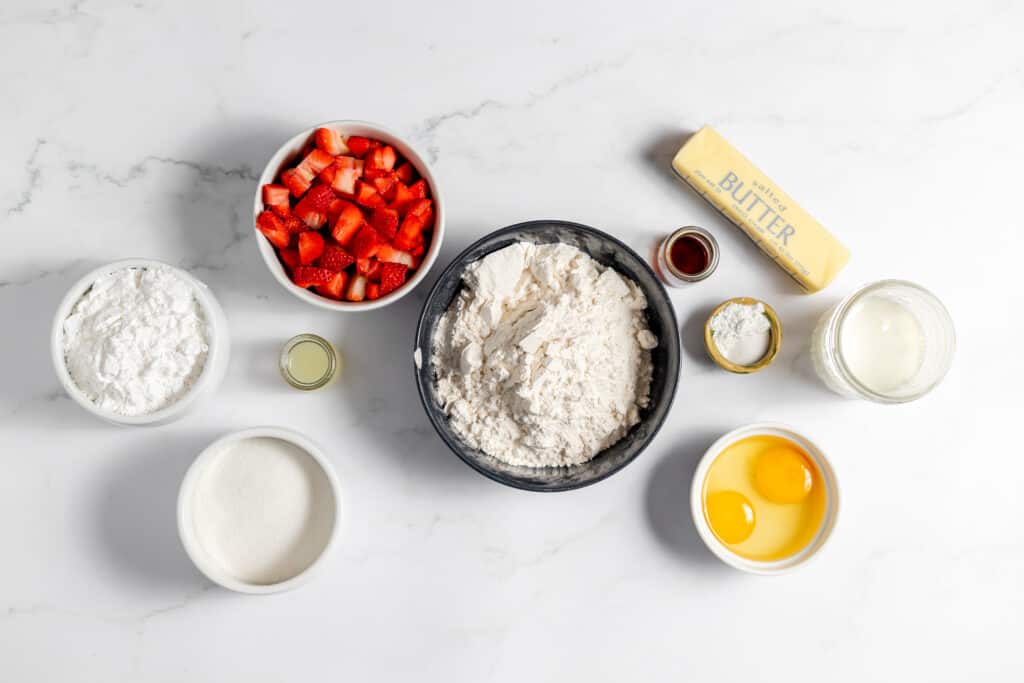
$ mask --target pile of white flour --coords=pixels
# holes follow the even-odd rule
[[[532,467],[563,466],[586,462],[624,436],[638,420],[638,411],[648,403],[652,367],[649,351],[659,342],[645,325],[646,298],[637,285],[570,245],[515,243],[471,265],[463,276],[466,285],[439,323],[433,342],[433,361],[437,378],[437,393],[453,427],[467,443],[507,463]]]
[[[168,268],[125,268],[99,278],[73,308],[63,325],[63,344],[67,368],[75,384],[100,408],[124,416],[147,414],[171,405],[184,395],[199,376],[205,364],[208,351],[207,323],[190,284]]]

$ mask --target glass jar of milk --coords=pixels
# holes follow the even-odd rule
[[[862,287],[837,304],[821,318],[812,336],[811,353],[817,373],[827,386],[842,395],[885,403],[900,403],[914,400],[926,394],[941,381],[950,367],[955,347],[955,332],[949,313],[934,295],[916,284],[899,280],[883,280]]]

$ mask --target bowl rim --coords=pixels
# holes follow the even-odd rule
[[[241,593],[256,595],[264,595],[292,590],[306,583],[320,573],[324,564],[336,545],[344,522],[341,486],[333,467],[319,445],[303,434],[290,428],[275,426],[257,426],[227,433],[207,445],[191,463],[180,484],[176,506],[176,515],[178,535],[186,554],[198,570],[211,581],[227,589]],[[273,584],[252,584],[236,578],[221,568],[209,558],[195,534],[192,524],[191,496],[207,465],[222,453],[224,448],[228,445],[252,438],[275,438],[295,446],[311,457],[320,468],[328,482],[334,501],[334,519],[330,534],[320,553],[312,563],[293,577]]]
[[[697,464],[690,486],[690,506],[693,522],[700,537],[710,551],[724,563],[736,569],[758,575],[778,575],[788,573],[807,564],[819,555],[830,539],[837,522],[841,506],[841,494],[834,468],[831,461],[817,442],[789,425],[778,422],[757,422],[735,428],[719,437],[705,452]],[[799,551],[793,555],[776,561],[762,561],[748,559],[732,551],[714,535],[704,515],[703,496],[703,485],[711,465],[726,447],[744,438],[759,435],[781,436],[792,441],[812,458],[822,475],[827,490],[825,515],[815,536]]]
[[[110,262],[88,271],[69,288],[57,306],[51,327],[50,352],[54,370],[63,389],[82,408],[105,421],[122,426],[145,426],[165,423],[181,417],[192,408],[201,397],[216,389],[226,371],[230,353],[230,334],[223,310],[212,291],[207,285],[185,270],[156,259],[133,257]],[[67,367],[63,345],[63,325],[73,308],[99,278],[117,271],[131,268],[167,268],[190,285],[206,319],[208,332],[208,351],[204,367],[190,389],[176,402],[153,412],[135,416],[122,415],[102,409],[90,400],[73,380]]]
[[[396,302],[418,286],[432,267],[440,253],[445,231],[446,216],[443,195],[434,173],[427,161],[409,141],[385,127],[373,122],[351,119],[340,119],[322,122],[298,132],[279,146],[269,159],[259,177],[255,191],[252,230],[260,255],[275,280],[287,291],[300,300],[320,308],[336,312],[354,312],[375,310]],[[299,148],[310,140],[317,129],[322,127],[330,128],[345,134],[357,134],[381,139],[395,147],[414,166],[421,177],[425,179],[430,187],[434,204],[435,224],[429,249],[425,253],[421,265],[407,282],[396,290],[373,301],[367,300],[360,302],[335,301],[294,285],[288,277],[279,261],[274,248],[255,228],[256,218],[263,209],[262,186],[274,181],[293,149]]]
[[[648,262],[622,241],[607,233],[587,225],[562,219],[535,219],[518,223],[490,232],[473,242],[454,257],[436,280],[425,298],[418,318],[414,339],[414,360],[419,352],[420,364],[430,370],[431,348],[423,349],[418,345],[426,326],[428,305],[444,281],[453,275],[466,255],[485,242],[509,234],[538,229],[547,226],[567,226],[578,229],[610,242],[633,256],[649,273],[658,293],[667,305],[670,318],[663,327],[671,327],[677,352],[681,344],[674,306],[663,284]],[[437,434],[451,451],[474,470],[494,481],[516,489],[544,493],[562,492],[583,488],[600,482],[619,472],[635,460],[654,440],[671,412],[678,386],[679,368],[671,380],[671,385],[663,418],[653,425],[643,445],[634,454],[619,465],[589,480],[552,486],[542,486],[510,478],[501,473],[489,470],[462,452],[460,447],[452,441],[428,408],[431,402],[420,368],[414,363],[417,391],[428,419]],[[602,455],[603,451],[593,457],[590,462]],[[472,262],[462,264],[463,269]]]

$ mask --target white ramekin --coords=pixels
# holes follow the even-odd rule
[[[260,253],[270,272],[282,287],[301,300],[322,308],[335,311],[367,311],[383,307],[395,302],[414,289],[423,279],[436,260],[442,245],[445,228],[445,205],[440,188],[428,164],[412,145],[392,132],[376,124],[352,120],[338,120],[318,124],[299,133],[283,144],[271,158],[261,174],[254,197],[253,230]],[[397,152],[412,164],[429,185],[434,205],[435,224],[431,241],[420,266],[406,283],[393,292],[378,299],[358,302],[336,301],[294,284],[278,258],[274,247],[255,227],[255,219],[264,209],[262,198],[262,185],[273,183],[283,169],[297,162],[302,151],[310,145],[316,129],[321,127],[337,130],[344,136],[356,135],[376,139],[393,146]]]
[[[199,454],[186,473],[179,490],[177,505],[177,523],[179,536],[187,555],[201,572],[214,583],[231,590],[248,594],[270,594],[294,589],[306,583],[320,571],[336,543],[342,524],[342,503],[340,485],[332,466],[318,445],[305,436],[295,431],[281,427],[265,426],[251,428],[231,433],[213,442]],[[243,581],[225,571],[205,550],[198,538],[193,521],[192,500],[196,488],[207,466],[223,453],[229,445],[251,438],[275,438],[291,444],[305,452],[319,465],[327,480],[334,499],[334,514],[333,527],[326,543],[316,560],[300,573],[284,581],[272,584],[255,584]]]
[[[711,445],[699,462],[691,486],[691,512],[698,533],[711,552],[728,565],[753,574],[774,575],[785,573],[805,564],[820,551],[831,535],[839,513],[840,495],[834,470],[824,453],[814,442],[787,425],[776,423],[756,423],[733,430],[724,435]],[[703,486],[710,467],[715,459],[725,448],[739,440],[756,435],[766,435],[782,437],[791,441],[800,447],[813,459],[821,474],[826,488],[826,507],[821,526],[816,536],[800,552],[781,560],[770,562],[751,560],[734,553],[714,535],[705,517],[703,503]]]
[[[209,287],[185,271],[154,259],[132,258],[113,262],[90,271],[71,287],[58,306],[51,329],[51,355],[55,371],[61,384],[70,397],[87,411],[108,422],[126,426],[148,426],[168,423],[181,417],[216,391],[226,374],[230,353],[230,339],[226,317]],[[151,413],[137,416],[126,416],[101,409],[86,396],[71,378],[66,365],[63,347],[63,325],[71,310],[97,279],[118,270],[129,268],[157,268],[167,268],[191,285],[207,322],[209,351],[201,374],[187,393],[171,405]]]

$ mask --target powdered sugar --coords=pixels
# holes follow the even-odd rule
[[[465,288],[440,321],[434,338],[433,361],[437,377],[437,393],[454,429],[471,445],[505,462],[534,467],[570,465],[585,462],[623,437],[639,420],[639,410],[647,405],[652,370],[649,350],[657,345],[657,338],[647,329],[643,312],[648,303],[636,283],[603,266],[578,249],[564,244],[537,245],[518,243],[493,253],[468,268],[464,276]]]
[[[142,268],[128,267],[99,278],[75,305],[63,325],[63,345],[66,364],[71,378],[87,397],[100,408],[124,416],[135,416],[151,413],[173,404],[185,394],[199,376],[206,362],[208,347],[207,323],[190,284],[170,269],[161,267]]]

